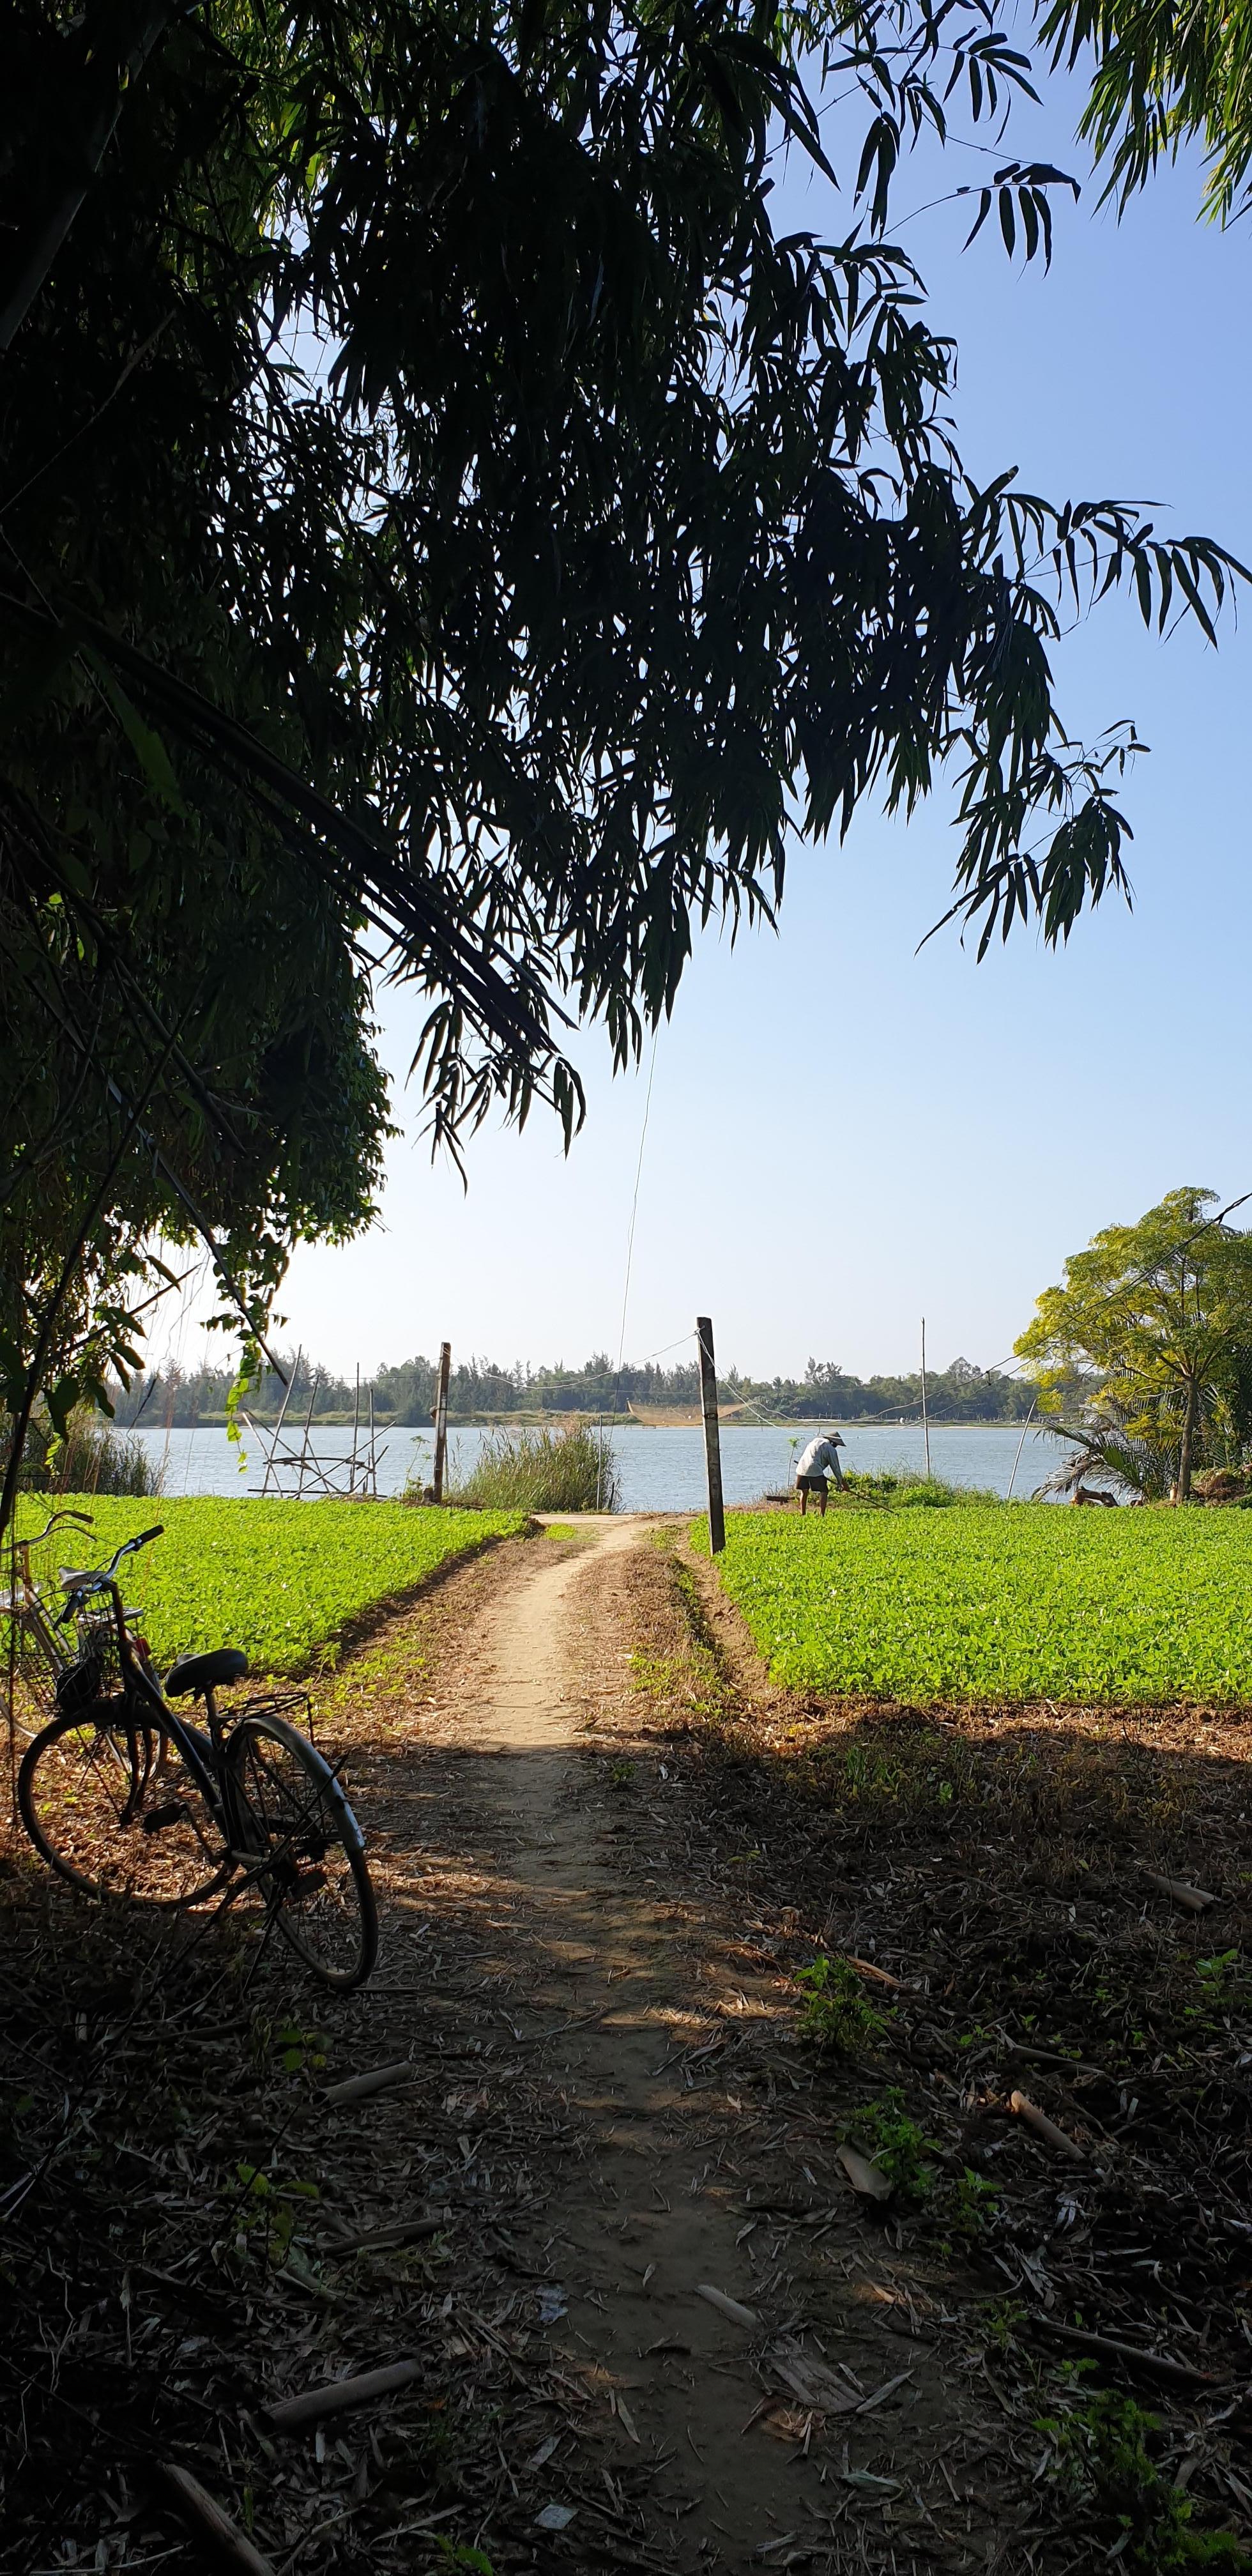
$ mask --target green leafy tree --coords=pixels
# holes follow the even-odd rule
[[[1125,874],[1120,785],[1133,735],[1075,748],[1055,707],[1048,650],[1070,608],[1126,581],[1153,618],[1182,602],[1208,633],[1237,568],[1206,538],[1165,544],[1134,511],[1105,500],[1058,505],[962,471],[949,415],[954,353],[926,318],[918,271],[889,235],[892,174],[912,135],[1001,115],[1026,66],[973,0],[901,30],[897,11],[770,13],[749,0],[412,6],[412,0],[301,0],[278,21],[240,1],[15,0],[0,32],[7,119],[0,155],[0,1033],[9,1078],[0,1110],[1,1397],[17,1410],[0,1526],[34,1386],[66,1403],[132,1366],[154,1235],[207,1240],[227,1304],[257,1334],[293,1241],[366,1223],[388,1110],[371,1043],[371,980],[394,973],[421,999],[415,1063],[436,1136],[454,1144],[496,1103],[518,1118],[546,1096],[570,1133],[582,1106],[561,1042],[569,1018],[601,1017],[620,1063],[671,1005],[698,925],[772,916],[789,832],[843,829],[868,792],[907,813],[953,760],[961,772],[956,914],[989,937],[1034,913],[1052,942]],[[775,230],[770,159],[780,133],[827,172],[814,94],[847,81],[862,102],[839,239]],[[1059,171],[1005,162],[982,195],[1009,242],[1046,258]]]
[[[1247,0],[1189,0],[1185,6],[1178,0],[1057,0],[1041,14],[1041,35],[1056,62],[1073,66],[1094,54],[1095,68],[1080,131],[1110,168],[1107,192],[1125,205],[1164,159],[1173,159],[1185,144],[1199,142],[1206,160],[1205,209],[1224,223],[1248,210],[1252,161],[1252,11]]]
[[[1205,1437],[1241,1431],[1252,1338],[1252,1236],[1207,1213],[1217,1203],[1213,1192],[1185,1187],[1171,1192],[1135,1224],[1107,1227],[1065,1264],[1064,1281],[1039,1297],[1034,1319],[1014,1346],[1038,1387],[1041,1412],[1061,1413],[1073,1403],[1075,1381],[1084,1382],[1125,1445],[1141,1443],[1157,1456],[1172,1455],[1171,1496],[1177,1502],[1187,1501]]]

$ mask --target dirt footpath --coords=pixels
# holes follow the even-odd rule
[[[1003,2516],[986,2491],[986,2463],[1005,2443],[993,2392],[950,2343],[925,2263],[901,2259],[880,2217],[867,2219],[836,2158],[836,2133],[812,2094],[812,2067],[793,2046],[794,1988],[779,1973],[776,1938],[752,1908],[705,1916],[666,1855],[668,1768],[641,1729],[639,1578],[664,1574],[645,1524],[614,1522],[570,1540],[545,1539],[460,1579],[441,1604],[420,1756],[353,1757],[352,1780],[378,1854],[384,1832],[391,1932],[382,1978],[406,1974],[405,1919],[438,1920],[438,1841],[452,1778],[457,1848],[441,1864],[461,1904],[465,1856],[480,1870],[475,1978],[562,2120],[565,2171],[535,2230],[516,2211],[513,2240],[552,2281],[544,2363],[574,2398],[565,2445],[526,2480],[537,2514],[563,2494],[562,2472],[621,2506],[629,2496],[655,2562],[680,2568],[987,2566],[996,2562]],[[585,2503],[536,2549],[537,2564],[584,2561],[594,2540]],[[485,2084],[476,2157],[489,2157],[496,2092]]]
[[[1239,1721],[1201,1712],[936,1711],[811,1706],[771,1690],[738,1622],[674,1525],[604,1518],[484,1552],[358,1641],[318,1693],[319,1728],[366,1823],[383,1924],[380,1965],[362,1995],[330,2001],[235,1921],[178,1931],[83,1912],[17,1845],[0,1862],[0,2059],[15,2075],[0,2118],[0,2206],[8,2327],[0,2353],[0,2509],[14,2571],[225,2565],[244,2576],[398,2576],[592,2568],[1013,2576],[1252,2567],[1235,2535],[1252,2517],[1247,2348],[1252,2345],[1246,1756]],[[394,2377],[288,2430],[275,2406],[381,2369]],[[186,2495],[187,2473],[234,2532],[212,2542]]]

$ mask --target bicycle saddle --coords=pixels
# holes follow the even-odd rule
[[[165,1677],[164,1687],[168,1697],[201,1692],[232,1683],[246,1675],[249,1669],[248,1657],[243,1650],[224,1647],[197,1655],[179,1656]]]

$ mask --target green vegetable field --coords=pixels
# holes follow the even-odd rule
[[[125,1597],[143,1609],[143,1625],[160,1667],[177,1652],[230,1643],[245,1648],[256,1672],[301,1672],[357,1617],[376,1603],[413,1587],[449,1557],[474,1550],[492,1537],[515,1534],[526,1525],[522,1514],[406,1508],[400,1505],[232,1498],[138,1499],[63,1497],[64,1502],[92,1513],[95,1541],[71,1529],[56,1532],[37,1571],[54,1578],[57,1565],[105,1563],[123,1539],[159,1523],[166,1534],[128,1563]],[[51,1507],[47,1496],[30,1495],[20,1504],[19,1533],[43,1526]]]
[[[831,1513],[825,1521],[778,1515],[730,1515],[720,1572],[778,1680],[791,1687],[922,1700],[1035,1699],[1213,1703],[1252,1702],[1252,1516],[1236,1511],[1080,1511],[1028,1505],[941,1512]]]

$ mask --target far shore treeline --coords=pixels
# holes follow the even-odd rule
[[[554,1415],[628,1416],[633,1406],[658,1411],[695,1406],[700,1398],[695,1360],[664,1369],[653,1364],[615,1366],[606,1354],[596,1354],[580,1367],[507,1365],[475,1357],[453,1366],[448,1409],[452,1421],[547,1418]],[[803,1379],[752,1380],[733,1367],[718,1373],[722,1409],[744,1406],[743,1420],[866,1422],[921,1417],[921,1381],[918,1373],[858,1379],[833,1362],[809,1361]],[[119,1426],[184,1427],[219,1424],[226,1419],[233,1373],[207,1368],[185,1373],[175,1369],[137,1379],[127,1391],[113,1391]],[[958,1358],[945,1370],[926,1373],[927,1408],[934,1422],[1007,1422],[1025,1419],[1036,1391],[1028,1384]],[[402,1426],[424,1427],[431,1419],[436,1363],[421,1355],[361,1379],[359,1401],[364,1412],[372,1399],[376,1419]],[[306,1416],[313,1397],[313,1419],[324,1422],[351,1420],[359,1398],[355,1383],[318,1368],[316,1360],[292,1354],[285,1364],[291,1377],[291,1410]],[[268,1370],[243,1400],[258,1420],[274,1420],[285,1393],[277,1375]]]

